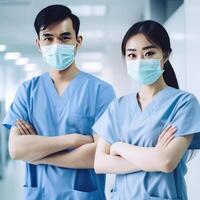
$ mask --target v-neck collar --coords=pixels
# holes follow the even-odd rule
[[[150,114],[155,108],[159,106],[162,102],[163,95],[172,87],[166,86],[168,87],[166,87],[155,94],[155,95],[151,101],[144,109],[145,110],[141,110],[141,108],[139,104],[137,96],[138,96],[138,93],[136,93],[134,97],[135,101],[135,106],[136,104],[137,110],[138,112],[145,115],[145,113],[146,113]]]
[[[64,90],[62,94],[63,95],[59,95],[57,90],[49,73],[50,72],[46,72],[44,75],[43,79],[43,83],[50,99],[52,99],[55,104],[56,104],[63,101],[64,98],[65,100],[68,94],[71,89],[72,88],[77,84],[75,83],[79,83],[79,79],[80,80],[83,73],[81,70],[70,82],[68,85]]]

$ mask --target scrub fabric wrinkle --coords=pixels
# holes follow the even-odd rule
[[[93,135],[92,126],[105,110],[115,96],[113,88],[105,82],[95,77],[84,72],[80,72],[70,83],[61,96],[59,96],[48,72],[36,77],[29,81],[22,84],[22,85],[18,90],[14,100],[2,124],[9,129],[14,126],[17,119],[22,119],[33,125],[37,133],[44,136],[54,136],[73,133],[78,133],[88,135]],[[94,171],[94,169],[71,169],[42,164],[38,165],[33,165],[29,163],[26,163],[26,169],[24,191],[25,199],[32,200],[101,200],[105,200],[104,188],[105,186],[105,175],[97,175]]]
[[[143,147],[153,147],[156,145],[159,135],[167,125],[171,124],[177,127],[176,136],[177,137],[185,136],[190,134],[194,134],[194,137],[189,149],[200,149],[200,106],[195,96],[187,92],[170,87],[166,87],[155,95],[151,103],[142,112],[138,104],[136,93],[132,94],[115,99],[109,106],[93,127],[94,131],[111,144],[119,141]],[[184,176],[187,170],[186,163],[188,152],[187,150],[185,154],[174,171],[169,173],[157,172],[150,172],[140,171],[132,173],[120,175],[116,175],[116,179],[114,187],[111,193],[111,199],[114,200],[188,200]]]

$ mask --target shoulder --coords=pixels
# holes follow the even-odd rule
[[[85,72],[81,71],[82,74],[86,81],[91,85],[95,87],[108,88],[112,88],[111,84],[110,84],[103,80],[95,76]]]
[[[168,97],[169,105],[173,105],[175,109],[175,111],[186,110],[194,110],[194,109],[198,110],[200,109],[200,105],[199,102],[195,96],[195,95],[187,91],[179,89],[171,88],[170,96],[169,94]]]
[[[179,103],[185,103],[193,101],[197,101],[198,103],[198,101],[194,94],[191,93],[187,91],[179,89],[173,88],[171,88],[172,92],[172,96],[173,94],[174,98],[177,98]]]
[[[118,97],[117,97],[112,101],[110,106],[111,106],[112,109],[118,112],[122,111],[123,112],[127,110],[130,110],[130,105],[134,103],[134,98],[136,94],[137,93],[133,93],[126,95]]]
[[[28,88],[32,86],[34,86],[38,84],[39,80],[41,80],[44,75],[45,77],[46,73],[39,75],[34,77],[31,79],[27,81],[24,81],[22,84],[23,87]]]
[[[27,81],[24,81],[20,86],[18,90],[18,92],[22,92],[25,91],[27,95],[36,88],[38,88],[38,87],[40,84],[40,82],[44,75],[45,77],[46,73],[43,74],[39,75],[34,77],[31,79]]]

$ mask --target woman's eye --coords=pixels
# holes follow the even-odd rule
[[[145,55],[145,57],[147,57],[151,56],[155,54],[154,52],[146,52]]]
[[[132,58],[136,58],[136,55],[132,53],[127,55],[129,56],[127,57]]]

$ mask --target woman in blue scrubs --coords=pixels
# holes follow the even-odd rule
[[[44,60],[50,66],[49,71],[28,81],[23,83],[18,90],[14,100],[3,122],[4,126],[10,129],[9,149],[10,154],[13,159],[26,161],[26,169],[24,190],[25,194],[24,199],[29,200],[104,200],[105,175],[97,175],[94,171],[94,157],[96,146],[96,138],[92,131],[92,126],[105,110],[115,96],[112,86],[105,82],[87,73],[82,72],[76,67],[75,60],[75,54],[81,45],[82,37],[78,35],[79,27],[80,23],[78,17],[72,14],[70,9],[61,5],[55,5],[44,8],[37,16],[35,22],[35,28],[38,35],[37,43]]]
[[[116,99],[112,102],[104,113],[94,125],[93,129],[100,137],[96,151],[95,164],[95,169],[97,173],[112,173],[117,174],[114,187],[111,192],[111,199],[116,200],[188,200],[184,177],[187,170],[186,164],[189,156],[189,149],[200,149],[200,108],[199,103],[194,95],[179,89],[175,75],[169,60],[171,50],[169,37],[163,26],[156,22],[151,20],[135,23],[127,32],[124,37],[122,44],[122,52],[126,61],[128,75],[140,85],[139,91]]]

